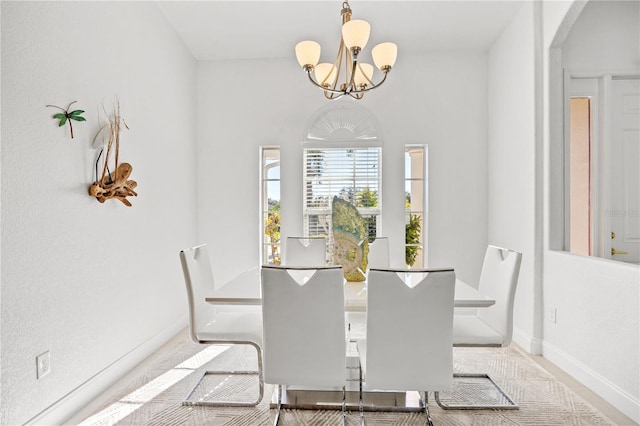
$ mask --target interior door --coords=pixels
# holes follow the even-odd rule
[[[603,210],[604,216],[608,220],[611,231],[610,247],[605,255],[610,254],[611,259],[625,262],[640,263],[640,110],[640,79],[619,79],[613,78],[611,82],[610,113],[610,137],[607,151],[608,161],[606,161],[608,176],[609,201]]]

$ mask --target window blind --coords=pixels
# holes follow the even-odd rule
[[[376,235],[377,219],[381,212],[380,181],[381,147],[366,147],[344,148],[304,148],[304,219],[305,233],[310,236],[327,236],[331,245],[331,210],[333,197],[337,196],[350,202],[356,207],[367,222],[370,234]]]

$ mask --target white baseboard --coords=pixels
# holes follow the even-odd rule
[[[541,339],[537,339],[525,332],[521,329],[514,327],[512,340],[516,343],[530,354],[533,355],[541,355],[543,350],[543,342]]]
[[[541,355],[588,388],[636,423],[640,424],[640,400],[639,400],[606,379],[585,365],[575,359],[555,346],[541,339],[537,339],[526,333],[521,329],[514,327],[513,336],[513,341],[532,355]]]
[[[107,389],[121,377],[136,366],[187,326],[187,317],[184,316],[166,327],[161,331],[112,363],[50,406],[26,422],[27,425],[58,425],[62,424]]]
[[[550,343],[543,342],[543,356],[594,392],[599,396],[636,423],[640,423],[640,400],[634,397],[574,358]]]

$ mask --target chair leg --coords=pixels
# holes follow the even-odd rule
[[[252,342],[249,342],[245,344],[253,346],[257,350],[258,371],[205,371],[191,389],[182,404],[184,406],[198,406],[237,407],[256,406],[262,401],[264,390],[264,384],[262,368],[262,356],[260,347]],[[190,398],[207,375],[257,375],[259,379],[259,393],[256,401],[247,403],[241,402],[208,401],[191,401]]]
[[[282,403],[282,394],[283,390],[282,385],[277,385],[278,393],[278,400],[277,409],[274,422],[274,426],[278,426],[281,411]]]
[[[436,402],[443,410],[456,410],[454,409],[462,410],[485,409],[519,409],[519,407],[507,393],[487,374],[481,374],[455,373],[453,378],[475,378],[486,379],[499,393],[507,402],[506,404],[445,404],[440,399],[439,391],[434,393]]]
[[[342,425],[345,426],[346,426],[346,387],[344,384],[342,388],[343,393],[342,406]]]
[[[424,391],[424,400],[423,398],[424,403],[424,407],[426,419],[426,425],[429,426],[433,426],[433,423],[430,414],[428,400],[428,391]]]
[[[363,384],[362,369],[360,365],[359,368],[359,401],[360,421],[360,425],[363,426],[365,425],[364,415],[363,400]]]

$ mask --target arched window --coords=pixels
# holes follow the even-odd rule
[[[304,232],[305,236],[326,236],[330,253],[333,242],[331,213],[333,197],[337,196],[352,203],[364,219],[370,239],[380,234],[382,205],[381,188],[381,167],[382,141],[379,129],[371,115],[363,108],[347,103],[333,103],[319,111],[309,120],[303,142],[303,198]]]

